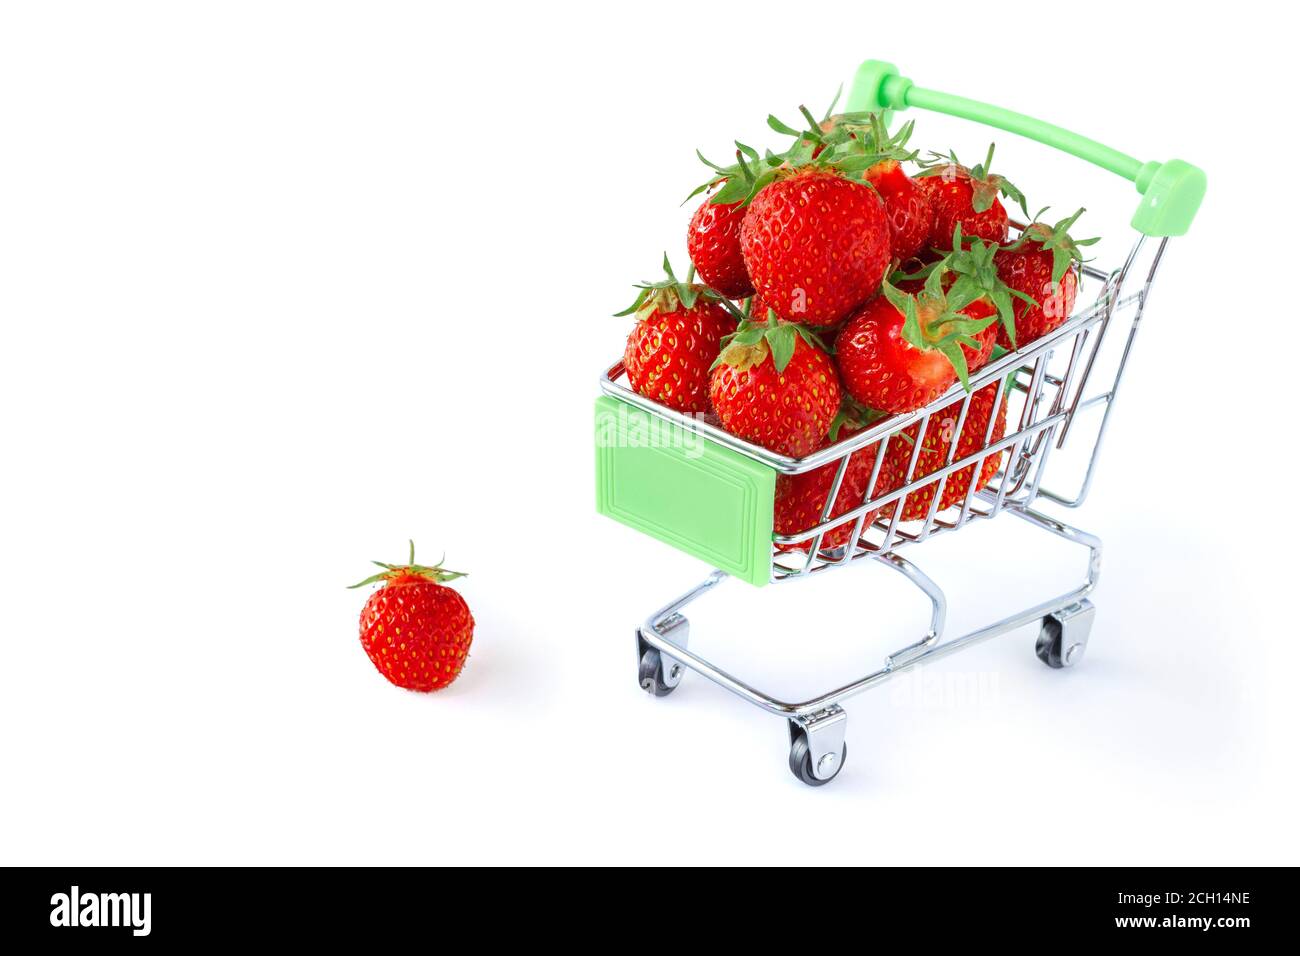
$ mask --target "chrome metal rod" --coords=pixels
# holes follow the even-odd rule
[[[1039,493],[1064,507],[1077,508],[1083,504],[1091,490],[1100,453],[1123,377],[1141,324],[1148,298],[1166,248],[1168,240],[1162,239],[1156,251],[1142,290],[1138,295],[1138,302],[1130,329],[1110,388],[1105,394],[1105,407],[1080,490],[1071,499],[1043,490]],[[1070,422],[1067,418],[1057,447],[1063,442]]]
[[[1090,554],[1086,582],[1079,587],[979,629],[946,641],[940,641],[946,617],[946,600],[940,588],[917,567],[894,554],[878,555],[877,559],[903,574],[929,597],[932,603],[930,630],[922,640],[891,655],[882,668],[828,692],[802,702],[789,702],[769,695],[707,661],[698,654],[666,640],[657,627],[727,577],[717,570],[698,586],[666,605],[647,620],[640,630],[642,640],[744,700],[768,712],[787,718],[813,714],[865,691],[922,662],[936,660],[951,653],[1028,624],[1075,603],[1095,589],[1100,576],[1101,541],[1095,536],[1019,504],[1009,503],[1005,510],[1070,542],[1089,548]],[[986,491],[980,497],[992,498]]]
[[[877,560],[893,568],[906,576],[930,599],[932,607],[930,629],[920,641],[896,651],[887,658],[886,669],[892,670],[907,663],[911,658],[937,642],[942,635],[946,621],[947,602],[944,593],[935,582],[922,572],[916,565],[896,554],[878,555]]]
[[[600,376],[599,385],[603,392],[637,408],[702,436],[785,474],[797,474],[812,470],[871,444],[878,439],[896,432],[964,397],[965,392],[960,384],[954,384],[945,394],[921,409],[884,419],[840,442],[828,446],[802,458],[783,456],[741,439],[695,416],[668,408],[619,383],[626,372],[621,361],[613,364]],[[1099,301],[1072,317],[1058,329],[1018,351],[1010,353],[986,365],[970,378],[971,389],[975,390],[1002,376],[1009,368],[1024,364],[1049,351],[1059,343],[1103,321],[1105,301]]]
[[[1102,312],[1102,321],[1092,351],[1089,356],[1074,396],[1066,422],[1062,428],[1058,443],[1063,446],[1070,429],[1071,422],[1091,376],[1094,364],[1101,351],[1119,299],[1123,291],[1127,277],[1145,242],[1146,236],[1139,234],[1122,267],[1110,278],[1099,302]],[[1161,241],[1162,250],[1167,239]]]

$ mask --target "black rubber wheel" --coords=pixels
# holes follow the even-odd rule
[[[815,787],[824,785],[836,778],[843,767],[847,754],[847,744],[843,745],[841,756],[834,773],[830,778],[822,779],[814,776],[810,752],[806,735],[800,732],[792,742],[789,757],[789,766],[793,775],[807,785]]]
[[[1043,619],[1042,626],[1037,641],[1035,650],[1038,657],[1048,666],[1055,669],[1064,668],[1062,657],[1062,625],[1056,618],[1049,616]]]
[[[665,683],[661,655],[657,649],[649,648],[643,654],[640,661],[638,677],[641,688],[656,697],[662,697],[666,696],[676,689],[676,684],[671,686]]]

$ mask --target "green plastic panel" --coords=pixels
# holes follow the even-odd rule
[[[892,111],[914,107],[952,115],[1021,135],[1075,156],[1135,183],[1142,200],[1130,224],[1147,236],[1177,236],[1185,234],[1196,216],[1207,188],[1204,171],[1181,160],[1144,163],[1131,156],[1053,124],[1006,109],[956,95],[918,87],[889,62],[869,60],[859,66],[845,107],[850,111]]]
[[[607,395],[596,401],[596,469],[597,511],[651,536],[751,584],[761,587],[770,580],[775,470]]]

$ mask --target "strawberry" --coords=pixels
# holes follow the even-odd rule
[[[616,315],[622,316],[635,313],[638,321],[625,343],[624,365],[634,390],[671,408],[688,413],[703,412],[709,410],[708,387],[709,371],[720,350],[723,337],[735,330],[736,322],[723,307],[717,294],[691,281],[693,269],[685,283],[676,280],[666,254],[663,265],[667,278],[659,282],[639,285],[641,290],[632,306]]]
[[[977,371],[989,362],[993,355],[997,341],[999,328],[996,322],[991,322],[987,327],[972,334],[975,345],[962,344],[961,349],[966,361],[969,374]],[[962,309],[961,314],[975,320],[981,320],[996,316],[996,308],[985,299],[978,299]]]
[[[936,216],[925,189],[904,171],[898,161],[889,158],[868,168],[863,178],[876,189],[883,202],[890,227],[892,259],[902,261],[917,255],[925,245],[933,229]]]
[[[913,122],[905,123],[894,137],[890,137],[878,112],[860,114],[841,114],[830,117],[817,126],[823,137],[814,148],[813,156],[817,158],[826,147],[825,137],[837,131],[848,136],[851,141],[845,151],[850,156],[867,156],[869,164],[863,174],[863,181],[870,184],[881,198],[889,225],[891,257],[899,261],[907,260],[921,252],[933,228],[934,214],[924,189],[902,169],[901,162],[916,160],[916,151],[909,152],[904,148],[913,130]],[[769,117],[769,124],[783,132],[790,132],[789,128]],[[811,130],[797,134],[812,140],[816,134]]]
[[[996,262],[1000,247],[995,243],[963,236],[961,223],[957,223],[951,238],[951,251],[940,260],[926,265],[913,274],[901,278],[898,288],[915,292],[915,283],[936,271],[942,272],[942,285],[949,298],[976,299],[965,314],[980,318],[996,313],[1002,328],[989,332],[993,339],[1015,341],[1015,325],[1013,300],[1020,300],[1021,304],[1036,305],[1033,299],[1016,289],[1009,287],[999,274]],[[971,372],[988,360],[987,353],[977,365],[970,361],[971,355],[966,353]]]
[[[883,295],[867,303],[844,325],[835,342],[836,357],[846,390],[859,403],[891,413],[904,413],[923,406],[942,395],[958,378],[968,387],[969,361],[986,362],[993,348],[993,309],[969,283],[954,283],[946,293],[943,289],[944,270],[932,270],[919,294],[904,293],[886,281]]]
[[[736,164],[723,168],[698,155],[717,175],[690,195],[721,186],[711,200],[712,204],[741,204],[746,210],[740,232],[741,253],[751,284],[780,319],[820,327],[831,327],[877,290],[890,258],[889,226],[880,197],[860,180],[865,169],[880,158],[863,154],[864,145],[854,141],[850,127],[823,134],[817,121],[801,106],[810,130],[804,135],[769,116],[771,127],[797,137],[786,153],[761,155],[753,148],[737,142]]]
[[[454,681],[463,668],[473,637],[474,619],[462,595],[443,583],[465,575],[443,569],[440,564],[430,567],[414,563],[414,545],[411,541],[408,565],[395,565],[373,562],[385,570],[351,587],[355,588],[382,581],[384,585],[368,599],[360,617],[360,641],[375,667],[392,683],[407,689],[426,692],[442,689]]]
[[[994,262],[999,278],[1020,296],[1015,305],[1011,337],[1005,329],[999,332],[999,342],[1008,349],[1032,342],[1063,324],[1073,310],[1079,283],[1079,266],[1083,261],[1080,247],[1094,244],[1099,239],[1073,240],[1068,231],[1084,210],[1080,208],[1075,214],[1051,226],[1035,221],[1028,226],[1017,241],[997,252]]]
[[[785,456],[802,457],[822,447],[841,401],[841,389],[834,365],[809,330],[795,324],[775,321],[756,322],[746,319],[728,341],[711,372],[710,397],[726,431]]]
[[[810,471],[793,475],[777,474],[774,507],[774,532],[779,535],[795,534],[819,525],[839,467],[837,460]],[[864,503],[880,442],[874,442],[850,455],[830,517],[841,515]],[[843,440],[865,427],[882,414],[855,407],[851,400],[846,400],[844,409],[831,426],[830,442]],[[826,531],[821,542],[823,548],[837,548],[848,542],[856,522],[856,518]],[[872,493],[876,496],[889,492],[885,479],[886,471],[882,461],[882,468]],[[808,550],[811,541],[778,547],[782,550]],[[866,515],[861,527],[869,527],[878,512],[872,511]]]
[[[741,203],[718,203],[707,200],[698,207],[689,224],[687,236],[688,253],[697,273],[707,285],[728,298],[739,299],[753,294],[753,287],[745,267],[740,245],[740,230],[747,208]]]
[[[930,416],[912,477],[915,481],[946,466],[963,401],[958,399]],[[985,437],[1001,383],[993,382],[974,392],[957,444],[954,461],[977,452],[985,446]],[[899,488],[904,482],[921,423],[917,422],[891,437],[881,469],[882,475],[888,475],[889,488]],[[953,473],[946,481],[936,513],[964,501],[976,468],[974,463]],[[938,485],[936,480],[907,495],[900,520],[923,520],[927,515]],[[998,452],[981,460],[976,492],[985,487],[997,471],[1002,454]],[[990,443],[1000,440],[1006,433],[1007,400],[1004,394],[998,405]],[[891,518],[896,507],[892,503],[882,509],[884,517]]]
[[[1023,194],[1003,176],[991,174],[990,168],[995,146],[991,145],[985,162],[972,168],[963,167],[952,153],[946,158],[939,154],[932,154],[934,158],[918,176],[916,180],[925,192],[935,215],[929,241],[938,248],[948,249],[955,230],[959,225],[965,234],[1001,244],[1006,241],[1009,233],[1009,216],[998,198],[1000,194],[1016,201],[1028,217]]]
[[[798,168],[764,187],[750,204],[741,229],[741,248],[754,287],[780,318],[816,326],[834,325],[876,291],[890,261],[889,226],[880,197],[871,189],[830,168],[809,166]]]

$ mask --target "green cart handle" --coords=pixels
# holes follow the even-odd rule
[[[1201,204],[1206,188],[1206,174],[1194,165],[1175,159],[1164,162],[1144,162],[1060,127],[1015,112],[959,96],[918,87],[909,79],[901,76],[893,64],[868,59],[858,69],[845,107],[851,112],[907,109],[912,106],[966,119],[1015,133],[1081,158],[1135,183],[1142,198],[1131,224],[1137,231],[1152,237],[1180,236],[1187,232]]]

